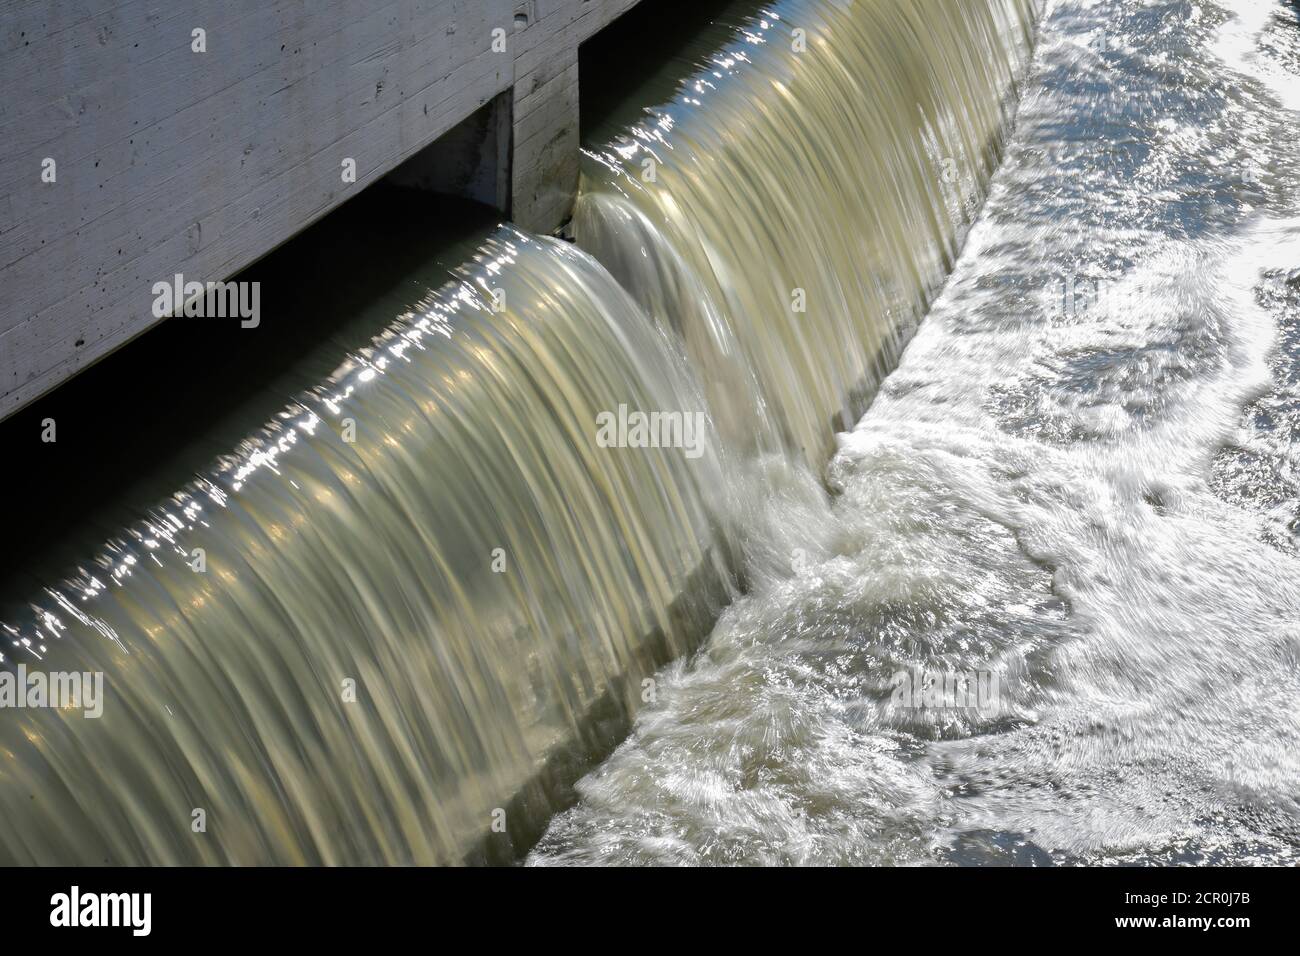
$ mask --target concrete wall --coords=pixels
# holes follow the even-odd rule
[[[551,231],[566,218],[576,185],[578,165],[578,44],[639,1],[624,0],[0,0],[0,419],[154,324],[152,285],[179,272],[188,280],[209,281],[232,275],[401,164],[502,93],[508,93],[510,137],[495,141],[511,161],[509,193],[515,222],[534,231]],[[355,159],[355,182],[343,181],[343,162]],[[494,178],[480,168],[471,178],[480,187]],[[504,51],[493,49],[495,29],[504,30]],[[204,52],[196,52],[196,29],[204,30]]]

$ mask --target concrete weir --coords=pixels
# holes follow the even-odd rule
[[[156,323],[151,286],[179,274],[199,283],[226,279],[395,169],[400,181],[484,199],[533,232],[551,232],[568,216],[578,181],[578,47],[639,0],[374,0],[365,4],[326,0],[306,6],[296,0],[242,4],[189,0],[161,5],[143,0],[115,0],[91,14],[72,4],[23,4],[6,9],[0,48],[0,264],[0,419],[13,412]]]

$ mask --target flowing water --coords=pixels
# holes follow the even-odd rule
[[[228,456],[8,619],[0,667],[104,673],[103,717],[86,719],[79,708],[7,710],[0,722],[0,862],[430,862],[508,858],[530,844],[580,768],[632,734],[577,785],[578,804],[553,819],[529,863],[1144,862],[1290,860],[1297,844],[1298,501],[1289,443],[1300,430],[1300,371],[1292,367],[1300,302],[1295,95],[1300,46],[1295,7],[1263,0],[929,0],[777,0],[749,16],[667,104],[587,158],[570,244],[500,228],[446,286],[425,289],[381,336]],[[647,433],[600,425],[654,411],[677,430]],[[1019,93],[1009,153],[997,166]]]
[[[24,861],[268,862],[430,861],[465,856],[489,809],[526,786],[545,755],[644,654],[631,640],[658,628],[675,654],[686,649],[664,609],[714,557],[703,483],[717,485],[715,456],[689,461],[678,453],[613,456],[592,447],[587,424],[614,400],[652,407],[701,406],[674,350],[593,260],[563,243],[502,230],[454,285],[436,291],[378,340],[205,477],[150,514],[75,579],[49,591],[28,629],[9,628],[13,641],[4,658],[31,669],[97,671],[107,674],[102,718],[86,720],[77,709],[6,713],[0,800],[0,846],[8,858]],[[205,832],[192,833],[194,810],[203,810]]]
[[[382,335],[183,490],[133,524],[67,580],[46,585],[9,624],[0,666],[27,691],[27,675],[103,674],[103,697],[11,709],[0,726],[0,861],[32,863],[388,863],[510,859],[568,799],[576,770],[611,750],[638,704],[654,697],[651,672],[694,648],[733,591],[747,551],[766,539],[751,502],[825,496],[815,472],[834,417],[855,418],[942,279],[995,159],[1032,25],[1026,1],[980,0],[959,16],[945,3],[923,18],[909,0],[852,6],[826,0],[790,0],[752,18],[632,146],[593,160],[574,226],[584,249],[502,227],[445,287],[427,289]],[[652,151],[662,178],[629,189],[617,167]]]
[[[740,28],[741,39],[712,57],[673,101],[590,157],[571,228],[579,244],[596,256],[659,324],[678,333],[705,384],[718,426],[729,445],[771,448],[754,426],[779,437],[778,447],[798,449],[813,468],[820,468],[831,450],[833,432],[857,420],[944,276],[994,165],[1013,102],[1009,93],[1033,23],[1030,0],[951,4],[883,0],[862,5],[815,0],[771,5]]]
[[[1300,84],[1300,26],[1295,5],[1261,0],[1056,0],[1045,12],[1008,155],[948,284],[867,413],[840,441],[829,471],[833,502],[804,501],[769,519],[790,548],[722,618],[700,654],[661,673],[657,698],[613,757],[579,784],[581,803],[554,822],[530,863],[1294,863],[1300,843],[1296,782],[1300,775],[1300,502],[1294,444],[1300,432],[1300,160],[1295,150]]]

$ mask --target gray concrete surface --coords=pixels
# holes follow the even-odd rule
[[[464,164],[429,154],[402,170],[412,181],[444,182],[503,207],[507,192],[515,221],[529,230],[551,232],[568,214],[578,175],[578,45],[639,0],[9,0],[0,2],[0,419],[154,324],[152,285],[178,274],[201,283],[228,278],[406,161],[490,103],[481,124],[454,132]],[[491,155],[510,165],[497,168],[465,145],[487,131]],[[355,182],[343,181],[345,161],[355,161]]]

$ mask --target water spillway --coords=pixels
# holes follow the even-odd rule
[[[768,521],[786,564],[754,562],[750,591],[728,606],[698,655],[661,673],[659,693],[614,755],[578,783],[579,803],[553,820],[529,864],[1293,866],[1300,857],[1300,722],[1296,619],[1300,619],[1300,509],[1296,438],[1300,431],[1300,167],[1294,148],[1300,101],[1300,9],[1276,0],[1056,0],[1045,7],[1007,152],[950,278],[864,416],[839,440],[827,471],[831,502],[785,499]]]
[[[459,283],[437,291],[360,355],[202,479],[150,514],[72,581],[49,591],[31,629],[14,630],[5,661],[55,671],[75,647],[75,669],[108,674],[102,719],[17,711],[6,725],[5,848],[20,860],[316,863],[449,860],[474,853],[489,811],[524,793],[556,746],[594,732],[587,722],[606,697],[661,656],[683,653],[692,607],[672,607],[680,594],[704,600],[721,567],[704,505],[715,461],[670,454],[611,456],[589,440],[597,412],[621,402],[694,414],[703,408],[673,350],[596,262],[557,240],[538,240],[507,229],[489,241]],[[214,839],[186,839],[193,810],[204,810]],[[159,823],[176,813],[177,840]]]
[[[0,723],[0,863],[421,863],[511,859],[529,846],[579,770],[618,742],[637,706],[655,697],[654,671],[695,648],[746,572],[755,496],[815,495],[834,430],[856,422],[947,272],[995,163],[1029,45],[1035,4],[1022,0],[949,2],[790,0],[769,5],[642,124],[589,156],[572,228],[576,246],[503,226],[448,285],[428,289],[382,334],[198,479],[130,526],[65,581],[52,582],[5,622],[4,671],[103,674],[102,716],[86,717],[82,707],[9,709]]]
[[[573,233],[661,324],[680,332],[695,367],[703,373],[720,426],[735,440],[761,408],[786,447],[796,448],[819,468],[831,450],[833,433],[855,423],[951,265],[959,240],[999,156],[999,144],[1014,105],[1012,87],[1029,41],[1033,3],[872,3],[863,6],[812,2],[772,6],[744,28],[745,41],[728,48],[686,85],[684,94],[590,157],[575,210]]]

